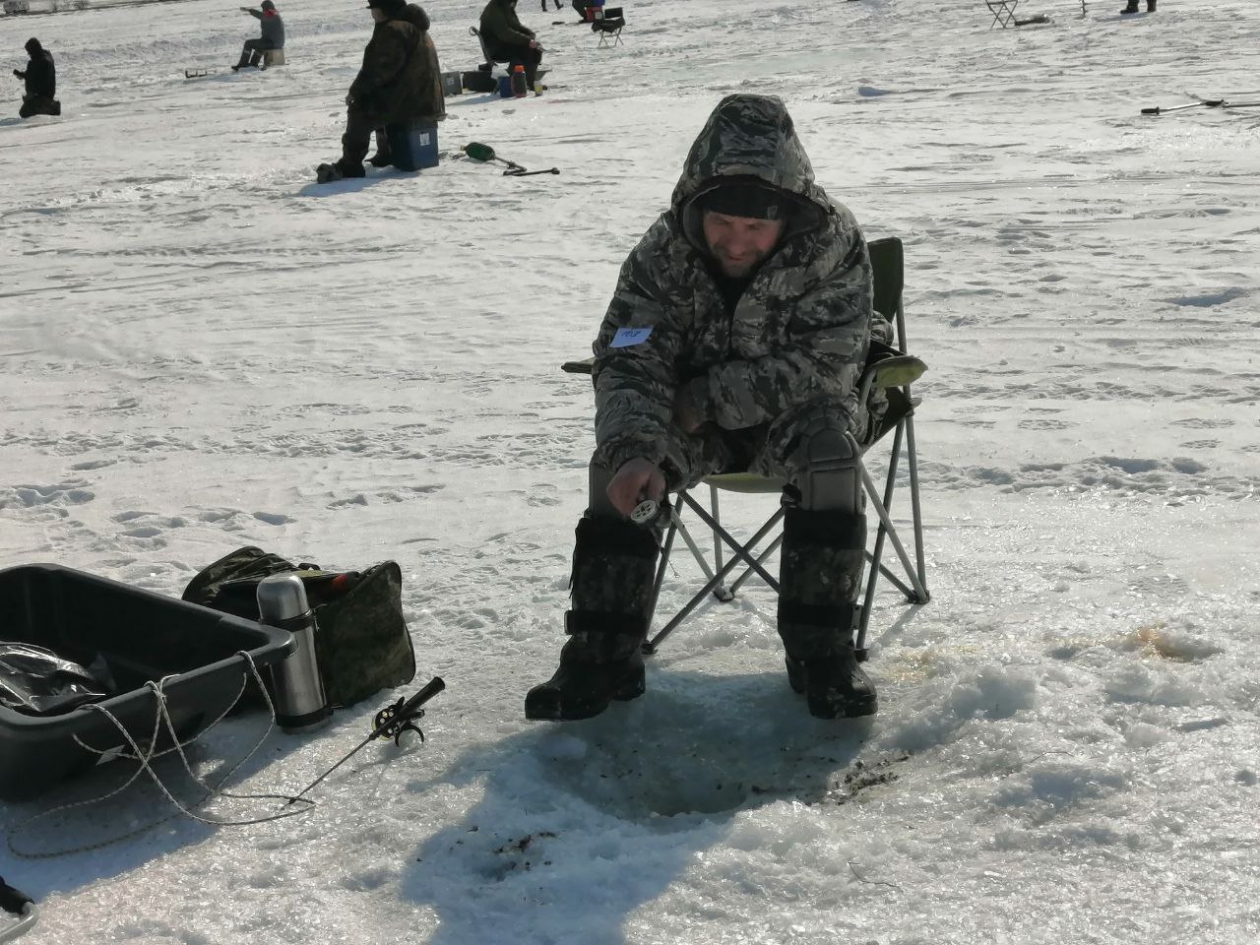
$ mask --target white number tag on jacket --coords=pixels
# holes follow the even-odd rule
[[[610,348],[623,348],[640,344],[647,340],[653,330],[650,326],[640,328],[622,327],[617,330],[610,344]]]

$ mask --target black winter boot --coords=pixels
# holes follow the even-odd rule
[[[1138,0],[1127,0],[1127,6],[1120,11],[1121,14],[1128,14],[1140,12],[1138,5]]]
[[[646,636],[658,549],[656,532],[620,519],[585,517],[578,523],[571,584],[573,607],[565,616],[565,629],[570,638],[561,651],[560,665],[551,679],[529,690],[525,700],[525,716],[532,720],[579,720],[601,714],[614,699],[629,700],[643,694],[645,687],[641,646]]]
[[[366,176],[365,169],[361,163],[353,164],[347,163],[343,158],[331,164],[320,164],[317,168],[316,178],[318,183],[326,183],[349,178],[362,178]]]
[[[1156,12],[1156,0],[1146,0],[1146,8],[1147,12]]]
[[[857,662],[853,641],[864,562],[865,516],[841,511],[811,511],[789,506],[784,518],[784,539],[781,552],[778,629],[785,646],[789,683],[795,692],[806,694],[809,711],[815,717],[829,719],[875,715],[878,703],[874,685]]]

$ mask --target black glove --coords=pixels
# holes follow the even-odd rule
[[[15,68],[13,71],[14,76],[20,79],[25,79],[25,73]]]

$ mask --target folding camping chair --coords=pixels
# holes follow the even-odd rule
[[[493,66],[497,63],[505,63],[509,61],[510,57],[501,54],[496,56],[492,50],[490,45],[482,34],[479,28],[475,26],[469,26],[469,33],[477,38],[482,51],[484,63],[480,70],[488,73],[493,71]]]
[[[899,238],[884,238],[868,244],[874,276],[874,307],[895,325],[895,345],[872,353],[860,382],[860,396],[864,404],[874,389],[884,390],[889,406],[879,426],[859,445],[863,456],[860,467],[866,497],[880,522],[872,548],[865,553],[869,568],[865,581],[855,643],[858,659],[866,659],[865,639],[878,580],[881,574],[913,603],[924,604],[930,599],[926,579],[913,416],[918,400],[911,396],[910,386],[927,368],[921,360],[906,353],[906,335],[902,296],[904,277],[903,246]],[[651,596],[650,617],[654,615],[676,537],[681,536],[708,580],[672,618],[643,645],[644,653],[652,653],[711,593],[720,601],[730,601],[749,576],[756,573],[777,593],[780,585],[763,564],[782,542],[781,530],[760,552],[757,547],[774,533],[785,513],[782,504],[746,543],[736,539],[721,522],[718,491],[783,495],[785,481],[749,473],[733,473],[707,477],[702,484],[709,486],[709,505],[707,510],[688,489],[678,493],[669,511],[669,522]],[[890,514],[904,444],[915,557],[912,563]],[[864,461],[876,443],[887,443],[892,434],[882,495]],[[691,534],[681,513],[689,508],[713,534],[713,567]],[[905,581],[882,562],[885,544],[891,543],[904,573]],[[591,359],[563,364],[562,369],[574,373],[590,373]],[[729,585],[723,582],[742,563],[746,569]],[[724,563],[724,548],[732,554]]]
[[[1011,25],[1017,27],[1026,25],[1050,23],[1049,18],[1043,14],[1038,14],[1025,19],[1017,19],[1015,11],[1020,0],[985,0],[987,7],[994,16],[994,21],[990,26],[990,30],[999,25],[1004,29]],[[1084,4],[1082,0],[1082,8],[1084,12]]]
[[[622,7],[596,7],[591,29],[600,36],[597,48],[612,45],[622,44],[621,31],[626,26]],[[609,43],[609,36],[613,37],[613,42]]]

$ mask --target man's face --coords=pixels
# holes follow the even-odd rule
[[[783,229],[783,221],[733,216],[706,210],[703,215],[703,231],[706,243],[712,255],[725,275],[732,278],[743,278],[750,274],[774,251]]]
[[[384,22],[387,18],[386,14],[380,9],[376,7],[371,7],[370,12],[372,17],[375,22]]]

